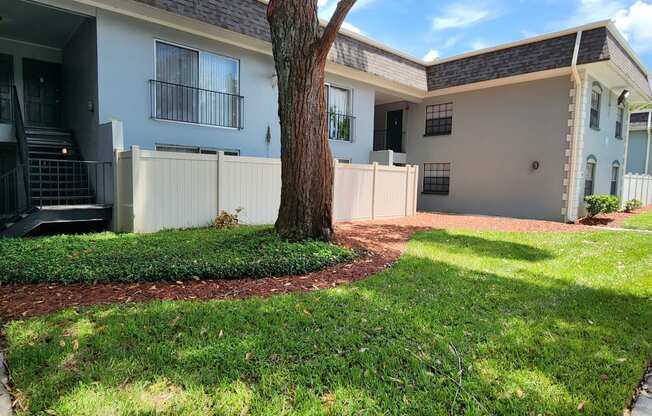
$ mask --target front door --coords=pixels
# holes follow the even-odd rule
[[[23,64],[23,73],[25,112],[25,124],[29,126],[50,127],[60,127],[61,121],[61,66],[58,64],[28,59],[24,59]]]
[[[403,110],[398,110],[396,111],[392,111],[387,113],[387,150],[392,150],[398,153],[402,153],[403,120]]]
[[[13,57],[10,55],[0,54],[0,122],[9,122],[13,119],[11,118],[12,110],[11,100],[13,92],[12,90],[13,82]]]

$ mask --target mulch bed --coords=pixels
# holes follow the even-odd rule
[[[652,210],[652,206],[647,206],[640,209],[630,212],[632,213],[619,212],[608,214],[602,214],[591,218],[587,217],[578,220],[578,224],[589,226],[595,226],[613,228],[623,228],[623,223],[630,217]]]
[[[155,300],[184,300],[239,299],[254,296],[265,297],[285,293],[319,290],[363,279],[375,274],[390,266],[399,259],[410,236],[417,231],[427,229],[461,229],[503,231],[544,232],[549,231],[560,232],[587,231],[590,227],[543,221],[525,220],[495,217],[445,214],[420,213],[416,216],[397,220],[373,221],[337,225],[337,243],[361,251],[362,255],[353,262],[334,266],[325,270],[301,276],[285,276],[253,279],[249,278],[225,280],[196,280],[180,282],[149,282],[133,284],[74,284],[66,285],[49,283],[22,285],[13,284],[0,286],[0,316],[5,320],[19,319],[51,313],[66,308],[105,304],[140,302]]]

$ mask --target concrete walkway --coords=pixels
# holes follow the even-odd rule
[[[652,368],[646,376],[646,381],[643,386],[640,395],[637,400],[632,411],[631,416],[652,416]]]
[[[10,416],[13,414],[12,407],[12,402],[11,397],[8,391],[8,385],[9,381],[8,372],[6,367],[3,353],[0,353],[0,416]]]

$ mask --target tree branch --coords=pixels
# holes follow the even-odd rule
[[[326,27],[321,37],[319,45],[319,54],[321,58],[325,60],[331,47],[334,42],[339,31],[348,13],[355,4],[357,0],[340,0],[332,17]]]

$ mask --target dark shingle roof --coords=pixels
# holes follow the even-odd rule
[[[353,37],[340,34],[329,55],[330,61],[423,91],[433,91],[473,83],[571,66],[576,34],[573,32],[565,35],[504,48],[446,61],[427,66]],[[163,10],[211,24],[264,41],[270,41],[270,31],[266,16],[266,5],[257,0],[134,0]],[[651,95],[647,74],[611,34],[607,28],[603,26],[583,32],[578,58],[578,65],[610,60],[640,88]]]

